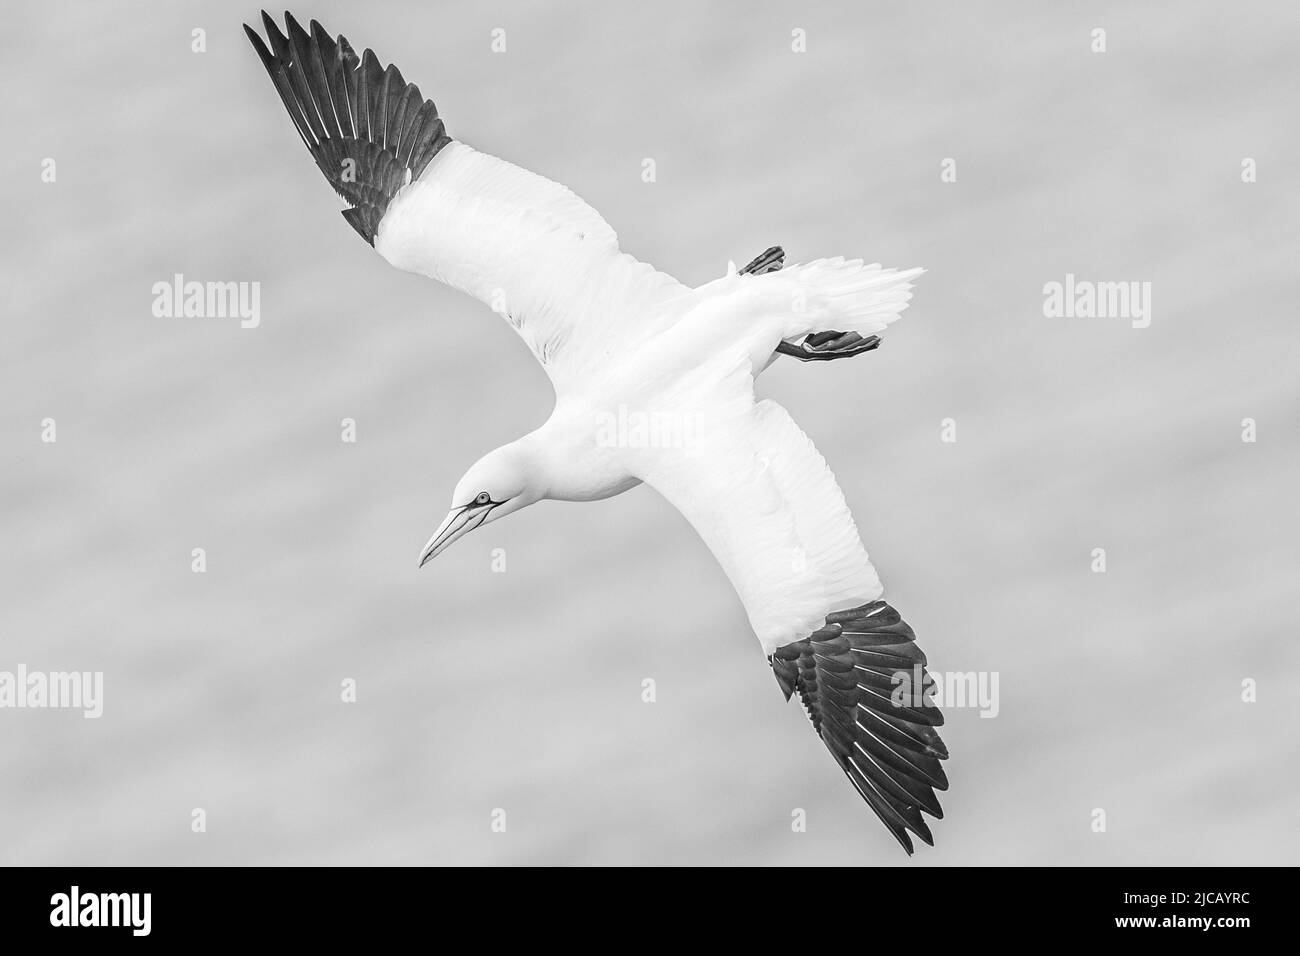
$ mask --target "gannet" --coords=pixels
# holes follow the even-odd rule
[[[468,533],[544,499],[592,502],[648,484],[684,515],[718,560],[738,595],[787,702],[796,691],[816,731],[856,790],[910,855],[912,834],[933,845],[923,813],[943,817],[934,791],[947,789],[941,712],[928,697],[929,678],[912,630],[888,603],[835,478],[817,450],[780,404],[755,398],[754,379],[782,353],[808,361],[839,359],[873,350],[907,304],[918,269],[900,271],[837,256],[786,267],[780,246],[696,289],[620,251],[615,231],[570,189],[451,138],[433,102],[368,49],[359,57],[343,35],[334,39],[313,19],[309,32],[286,13],[286,33],[263,11],[266,39],[244,25],[302,140],[329,183],[348,205],[343,217],[390,265],[435,279],[484,301],[514,328],[546,371],[555,391],[555,407],[540,428],[479,458],[456,484],[447,516],[419,553],[420,567]],[[629,419],[673,424],[671,441],[647,440],[645,428],[609,431],[608,423]]]

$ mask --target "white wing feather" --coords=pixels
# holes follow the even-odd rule
[[[689,385],[674,398],[682,415],[693,415],[688,439],[678,448],[644,450],[628,454],[635,475],[656,489],[687,518],[716,557],[740,597],[765,652],[803,638],[824,625],[827,614],[877,599],[884,592],[836,480],[817,449],[781,406],[769,400],[755,403],[749,361],[744,355],[730,353],[693,380],[714,383],[691,396]],[[656,414],[675,414],[665,405]]]
[[[550,375],[558,390],[622,349],[652,334],[662,313],[686,306],[692,291],[673,278],[619,251],[616,233],[595,210],[566,187],[459,142],[452,142],[434,157],[419,178],[397,192],[376,233],[375,248],[393,266],[437,279],[485,302],[513,325]]]

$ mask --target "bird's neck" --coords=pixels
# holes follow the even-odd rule
[[[626,471],[610,449],[600,447],[596,440],[596,430],[590,416],[553,414],[545,424],[521,438],[514,445],[536,479],[536,487],[542,498],[570,501],[587,501],[603,499],[628,489],[637,483]]]

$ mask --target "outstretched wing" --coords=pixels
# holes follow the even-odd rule
[[[343,35],[335,40],[313,19],[309,34],[287,13],[285,33],[263,12],[268,42],[244,26],[300,135],[327,180],[350,206],[342,215],[392,265],[429,276],[477,297],[511,322],[558,386],[646,337],[689,305],[692,291],[674,279],[621,252],[614,231],[595,210],[563,186],[451,139],[435,106],[392,65],[385,68],[369,48],[360,58]]]
[[[909,853],[913,849],[908,830],[930,844],[932,836],[921,814],[943,815],[934,791],[948,788],[939,760],[948,755],[936,731],[943,714],[926,699],[925,658],[896,612],[878,599],[884,590],[869,560],[843,495],[823,458],[782,407],[770,401],[754,403],[747,362],[738,355],[727,370],[722,361],[698,380],[711,382],[697,394],[677,396],[682,410],[694,409],[689,438],[670,448],[640,450],[630,456],[636,475],[664,495],[688,519],[717,558],[738,593],[787,700],[797,690],[813,726],[856,789]]]

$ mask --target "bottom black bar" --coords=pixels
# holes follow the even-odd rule
[[[1283,929],[1277,906],[1294,874],[1284,869],[923,869],[888,868],[656,873],[509,870],[232,868],[42,868],[1,870],[0,917],[6,942],[98,944],[159,940],[166,942],[320,941],[337,944],[352,934],[370,941],[407,936],[417,924],[443,934],[454,923],[499,935],[591,926],[593,914],[625,921],[628,933],[659,933],[690,926],[741,929],[746,923],[777,934],[785,917],[814,935],[836,934],[839,923],[880,942],[893,931],[925,938],[951,931],[967,942],[977,938],[1117,939],[1182,945],[1195,937],[1230,947],[1256,932]]]

